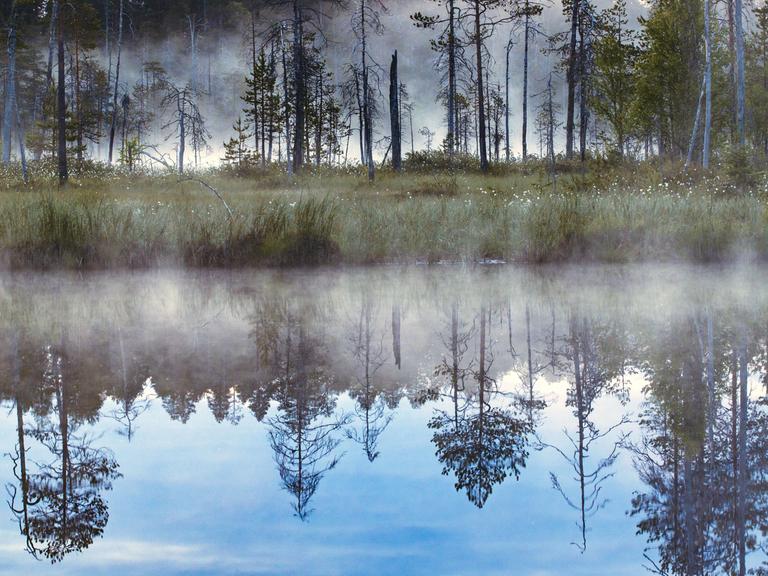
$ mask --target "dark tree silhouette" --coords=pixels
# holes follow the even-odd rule
[[[281,359],[280,376],[276,384],[275,398],[279,404],[276,415],[267,419],[270,442],[283,488],[296,498],[292,506],[297,517],[306,522],[312,512],[310,502],[325,474],[336,466],[342,455],[336,453],[341,441],[337,434],[350,422],[347,416],[336,414],[336,403],[329,391],[331,377],[325,373],[317,356],[316,345],[312,343],[305,333],[305,327],[300,321],[285,328],[285,354]]]
[[[108,506],[102,492],[111,490],[113,481],[120,477],[118,464],[108,449],[92,447],[94,440],[86,434],[77,434],[78,422],[70,413],[70,404],[77,396],[77,391],[71,388],[64,374],[64,359],[52,348],[47,348],[41,392],[53,395],[54,410],[49,418],[39,418],[35,427],[24,432],[40,443],[53,458],[47,462],[37,463],[35,471],[28,471],[28,487],[22,489],[23,506],[27,528],[27,538],[34,554],[48,559],[54,563],[62,561],[69,554],[85,550],[102,534],[109,520]],[[21,448],[18,469],[23,480],[25,475],[21,470]]]
[[[480,346],[478,370],[474,375],[478,384],[477,397],[472,401],[478,412],[470,415],[469,410],[461,415],[438,412],[428,424],[434,431],[432,440],[435,445],[437,457],[443,465],[443,474],[455,473],[456,479],[455,486],[458,492],[464,490],[470,502],[480,508],[484,506],[491,494],[495,485],[502,483],[510,474],[518,478],[527,458],[528,436],[531,430],[526,420],[517,418],[509,411],[489,405],[494,383],[488,374],[492,361],[487,340],[487,312],[483,306],[480,317]]]

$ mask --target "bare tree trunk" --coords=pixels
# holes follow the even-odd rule
[[[359,74],[356,70],[354,73],[356,96],[358,111],[358,129],[360,153],[361,164],[368,166],[367,165],[365,142],[365,128],[364,115],[361,91]]]
[[[191,66],[191,84],[193,94],[198,94],[198,53],[197,30],[197,21],[196,16],[193,14],[187,16],[190,35],[190,46],[192,63]],[[118,61],[119,59],[119,51],[118,53]]]
[[[524,41],[524,63],[523,84],[522,139],[522,155],[523,161],[527,160],[527,133],[528,111],[528,75],[529,53],[530,19],[529,10],[530,10],[528,1],[526,0],[525,9],[526,10],[524,32],[525,36]]]
[[[113,161],[114,142],[116,133],[116,128],[118,108],[118,97],[122,47],[124,12],[124,0],[120,0],[119,8],[118,23],[117,57],[115,73],[115,78],[112,107],[112,116],[110,126],[108,161],[111,165]]]
[[[16,100],[15,107],[15,111],[16,131],[19,148],[19,153],[22,171],[22,176],[25,183],[28,183],[28,171],[25,146],[25,137],[21,121],[21,118],[18,106],[18,102]]]
[[[706,89],[706,80],[704,80],[698,101],[695,116],[694,123],[689,143],[685,167],[688,168],[692,161],[699,130],[701,114],[702,102],[704,98]]]
[[[510,124],[509,120],[510,110],[510,53],[513,46],[511,38],[507,43],[506,52],[505,88],[505,152],[506,162],[510,163]]]
[[[408,109],[408,121],[410,122],[411,126],[411,156],[415,155],[417,150],[413,147],[416,145],[413,140],[413,107],[412,107]]]
[[[390,70],[390,108],[391,130],[392,154],[392,162],[394,170],[398,172],[402,172],[401,133],[399,106],[399,91],[398,68],[398,54],[396,50],[392,58]]]
[[[48,56],[46,82],[46,88],[49,90],[53,82],[53,63],[56,50],[58,34],[58,19],[60,4],[59,0],[53,0],[51,7],[51,17],[49,31],[49,39]]]
[[[449,156],[452,160],[456,147],[456,124],[455,120],[456,98],[456,50],[455,27],[455,0],[449,0],[448,4],[449,10],[449,17],[448,58],[449,77],[448,96],[448,148]]]
[[[367,58],[367,40],[365,0],[361,0],[361,30],[362,52],[362,91],[364,116],[365,146],[369,182],[375,180],[375,164],[372,156],[373,152],[373,143],[372,112],[370,98],[369,76]]]
[[[82,112],[81,94],[80,81],[81,83],[80,72],[80,53],[79,30],[76,30],[74,64],[75,64],[74,93],[77,126],[76,131],[76,140],[77,148],[76,155],[78,164],[82,164],[83,160],[84,144],[84,136]]]
[[[476,55],[478,91],[478,105],[479,125],[478,129],[479,137],[480,166],[482,172],[487,172],[489,168],[486,143],[486,126],[485,103],[482,54],[481,19],[480,0],[474,0],[475,16],[474,28]]]
[[[705,114],[703,144],[702,157],[702,165],[705,170],[709,168],[710,158],[711,136],[712,108],[712,53],[711,44],[712,40],[711,33],[711,13],[710,0],[704,0],[705,50],[705,72],[704,76],[705,92]]]
[[[298,172],[302,169],[304,162],[305,111],[305,74],[303,36],[303,13],[301,0],[294,0],[293,4],[294,14],[293,26],[294,38],[294,71],[295,105],[295,120],[293,162],[294,172]]]
[[[576,59],[577,36],[580,8],[580,4],[579,0],[573,0],[571,19],[571,27],[569,56],[567,76],[568,88],[567,107],[566,130],[566,155],[569,160],[573,157],[574,147],[575,114],[576,76],[576,68],[577,64]]]
[[[588,74],[586,58],[589,47],[591,32],[591,20],[585,24],[580,16],[579,28],[580,32],[579,67],[578,75],[579,89],[579,142],[580,160],[583,164],[586,158],[586,152],[587,130],[589,121],[588,98]]]
[[[550,72],[547,91],[548,93],[548,110],[547,143],[547,152],[549,163],[549,167],[554,191],[556,188],[556,163],[554,149],[554,107],[552,89],[552,73]]]
[[[186,130],[185,121],[186,109],[185,111],[186,104],[181,92],[177,96],[177,110],[179,114],[179,137],[178,160],[178,172],[181,176],[184,172],[184,161],[186,141]]]
[[[738,143],[741,147],[745,146],[746,142],[745,109],[745,76],[743,14],[742,0],[734,0],[734,4],[736,61],[736,103],[737,133]]]
[[[57,121],[58,135],[57,158],[59,185],[67,184],[68,178],[67,149],[66,136],[66,119],[65,52],[63,30],[62,17],[57,18],[57,57],[58,69],[57,73],[58,77],[57,82]],[[59,7],[53,7],[58,15]],[[58,5],[58,0],[54,2]]]
[[[290,124],[290,118],[288,70],[284,37],[284,29],[281,23],[280,28],[281,54],[283,77],[284,120],[285,124],[286,160],[287,174],[293,175],[293,164],[291,156],[291,152],[290,135],[291,131]]]
[[[7,56],[8,60],[7,64],[4,115],[2,130],[2,162],[6,164],[10,163],[11,155],[12,133],[12,127],[14,123],[14,115],[16,104],[16,36],[15,11],[15,0],[11,6],[10,24],[8,29],[7,48]]]

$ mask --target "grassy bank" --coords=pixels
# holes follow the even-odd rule
[[[83,178],[61,192],[46,183],[0,191],[0,266],[7,268],[74,268],[145,267],[161,265],[208,266],[302,265],[324,263],[354,264],[386,262],[496,260],[537,263],[580,259],[609,262],[682,259],[696,261],[725,261],[746,255],[768,260],[768,194],[760,183],[738,193],[717,177],[633,182],[618,180],[598,185],[576,177],[562,178],[555,192],[542,175],[524,174],[442,176],[384,174],[371,186],[356,174],[312,175],[293,182],[282,176],[247,178],[208,175],[203,178],[219,192],[231,208],[233,216],[209,189],[196,182],[180,182],[175,177],[135,177]]]

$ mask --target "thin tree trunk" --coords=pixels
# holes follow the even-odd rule
[[[736,101],[737,133],[738,143],[741,147],[745,146],[746,142],[745,107],[745,79],[744,44],[743,15],[742,0],[734,0],[734,4],[736,61]]]
[[[110,126],[108,161],[111,164],[113,160],[114,143],[116,132],[118,97],[121,60],[123,32],[124,13],[124,0],[120,0],[119,8],[118,23],[117,57],[115,73],[115,78],[112,107],[112,116]]]
[[[81,93],[80,85],[81,81],[80,74],[80,55],[79,30],[76,30],[74,62],[75,63],[74,94],[76,113],[77,126],[76,133],[76,140],[77,148],[76,155],[78,164],[82,164],[83,160],[84,144],[84,136],[82,112]]]
[[[284,37],[284,29],[281,23],[280,28],[281,53],[283,76],[284,121],[285,122],[286,164],[288,176],[293,174],[293,164],[291,156],[291,149],[290,136],[291,132],[290,123],[290,116],[288,70]],[[282,149],[280,147],[280,155]]]
[[[18,106],[18,102],[16,99],[15,106],[16,133],[19,147],[19,154],[22,171],[22,176],[25,183],[29,182],[25,145],[25,137],[22,125],[21,118]]]
[[[293,162],[294,172],[298,172],[302,169],[304,162],[305,111],[305,75],[303,37],[303,13],[301,0],[294,0],[293,4],[294,14],[293,26],[294,30],[294,71],[295,105],[295,120]]]
[[[367,167],[367,162],[365,144],[365,130],[364,128],[365,124],[360,84],[360,80],[357,70],[354,73],[356,96],[358,111],[358,128],[360,152],[361,164],[366,165]]]
[[[527,134],[528,112],[528,74],[529,52],[530,19],[529,10],[529,2],[526,0],[525,7],[526,12],[524,32],[525,36],[524,41],[524,63],[523,84],[522,139],[522,155],[523,161],[527,160]]]
[[[702,84],[702,88],[698,100],[693,127],[689,143],[686,162],[685,164],[686,170],[692,162],[692,161],[700,125],[702,102],[704,100],[706,89],[706,78]]]
[[[46,82],[46,89],[48,90],[52,86],[53,80],[53,69],[54,55],[56,51],[58,32],[58,18],[60,6],[59,0],[53,0],[51,7],[51,17],[49,29],[49,39],[48,56]]]
[[[15,12],[15,0],[11,7],[10,24],[8,29],[7,48],[7,55],[8,61],[7,65],[5,98],[4,109],[4,117],[2,131],[2,162],[6,164],[10,163],[11,156],[12,132],[12,127],[14,123],[14,115],[16,104],[16,35]]]
[[[186,141],[185,110],[185,103],[181,91],[177,96],[177,110],[179,114],[179,138],[178,161],[178,172],[180,176],[184,173],[184,162]]]
[[[476,55],[478,91],[478,107],[479,125],[478,129],[479,137],[480,166],[482,172],[487,172],[489,168],[486,143],[486,126],[485,103],[482,54],[481,19],[480,4],[480,0],[474,0],[475,18],[474,27]]]
[[[453,159],[456,146],[456,124],[455,120],[456,98],[456,51],[455,28],[455,0],[449,0],[448,4],[449,12],[448,62],[449,74],[448,99],[448,147],[449,157]]]
[[[510,124],[509,120],[510,110],[510,53],[513,46],[511,39],[510,39],[506,48],[506,59],[505,82],[505,154],[506,162],[510,163]]]
[[[57,126],[58,130],[57,151],[58,176],[60,185],[66,184],[68,180],[67,147],[66,136],[66,118],[65,53],[63,30],[62,18],[57,17],[57,60],[58,68],[57,73],[58,77],[57,82]],[[54,7],[55,12],[58,14],[58,7]],[[58,0],[54,2],[58,5]]]
[[[361,30],[362,52],[362,84],[365,137],[365,146],[369,181],[375,180],[375,164],[372,156],[373,150],[372,137],[373,139],[372,116],[367,57],[367,40],[365,0],[361,0]]]
[[[712,58],[711,15],[710,0],[704,0],[705,48],[705,73],[704,77],[705,91],[705,114],[702,157],[702,165],[705,170],[709,168],[710,158],[711,136],[712,108]]]
[[[573,0],[571,19],[571,26],[569,56],[567,76],[568,88],[567,107],[566,130],[566,155],[569,160],[573,157],[574,145],[575,113],[576,77],[576,68],[577,64],[576,59],[577,38],[580,10],[580,4],[579,0]]]
[[[401,133],[399,109],[399,91],[398,68],[398,52],[393,53],[390,71],[390,108],[391,130],[392,154],[392,161],[393,169],[397,172],[402,171],[401,138]]]

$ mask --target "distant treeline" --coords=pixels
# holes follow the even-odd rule
[[[339,167],[360,160],[372,180],[379,164],[401,170],[404,154],[417,152],[414,141],[420,134],[428,151],[441,150],[451,162],[456,155],[477,157],[479,170],[488,171],[491,164],[535,157],[546,159],[554,173],[558,156],[583,161],[592,156],[636,159],[657,157],[707,167],[717,160],[743,167],[765,162],[768,149],[768,9],[763,5],[742,7],[742,0],[653,0],[645,17],[631,23],[624,0],[602,10],[589,0],[563,0],[560,32],[544,32],[542,18],[560,7],[537,0],[427,0],[413,4],[411,20],[434,50],[439,83],[433,92],[444,111],[443,141],[435,141],[437,126],[425,126],[414,116],[413,97],[399,75],[398,57],[408,57],[408,47],[388,38],[392,59],[386,64],[371,56],[371,38],[384,33],[389,12],[388,0],[70,0],[9,0],[0,11],[0,32],[5,49],[0,57],[0,160],[5,163],[54,158],[60,182],[90,159],[120,164],[130,170],[151,165],[181,173],[191,164],[198,166],[213,154],[233,169],[277,163],[293,174],[308,164]],[[328,30],[332,18],[348,20],[352,30],[342,39],[351,55],[343,68],[328,66]],[[529,63],[535,51],[545,51],[553,65],[545,74],[546,89],[534,94],[529,88]],[[231,112],[234,135],[220,147],[211,134],[210,115]],[[234,37],[241,70],[218,70],[214,62]],[[522,122],[520,143],[511,142],[511,113]],[[510,85],[522,86],[522,102],[510,102]],[[510,64],[510,52],[522,45],[523,63]],[[494,54],[501,38],[506,44],[505,54]],[[561,84],[568,92],[562,98],[556,93]]]

